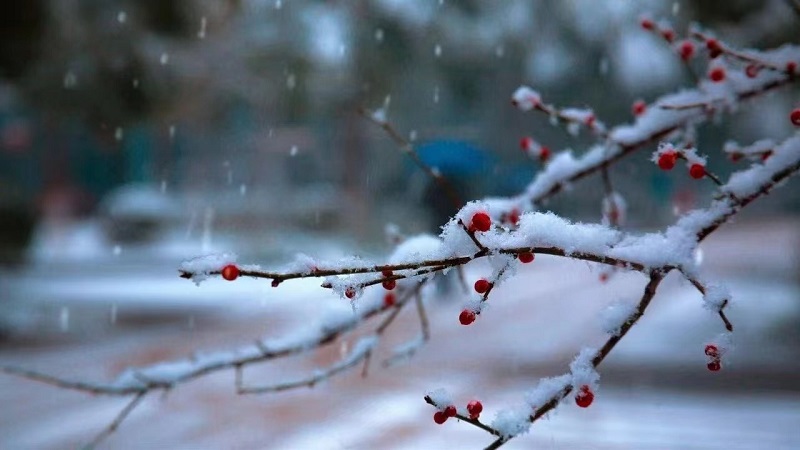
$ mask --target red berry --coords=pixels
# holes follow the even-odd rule
[[[514,225],[517,225],[519,221],[520,216],[520,212],[516,208],[511,210],[511,211],[508,215],[508,222],[509,222]]]
[[[441,424],[445,423],[448,418],[448,416],[442,411],[437,411],[433,416],[434,422],[441,425]]]
[[[690,176],[694,179],[700,179],[704,177],[706,173],[705,171],[705,167],[701,164],[692,164],[690,167],[689,172]]]
[[[594,394],[590,390],[589,386],[585,385],[581,387],[580,392],[576,395],[575,400],[576,404],[580,407],[585,408],[589,407],[592,403],[594,398]]]
[[[707,366],[708,370],[714,372],[719,371],[721,368],[721,364],[719,360],[718,359],[714,359],[714,360],[708,363]]]
[[[748,78],[755,78],[758,74],[760,70],[760,67],[756,64],[748,64],[745,69],[745,73]]]
[[[391,307],[395,304],[396,298],[394,294],[390,292],[385,294],[383,302],[385,307]]]
[[[716,357],[715,358],[719,356],[718,348],[714,345],[710,344],[705,346],[705,354],[712,357]]]
[[[793,61],[791,61],[786,64],[786,72],[790,75],[795,75],[796,73],[797,67],[797,63]]]
[[[799,127],[800,127],[800,108],[795,108],[790,114],[790,119],[793,125]]]
[[[277,279],[273,279],[271,283],[271,286],[274,288],[278,287],[281,282]]]
[[[450,405],[445,408],[444,412],[447,417],[455,417],[457,413],[455,406]]]
[[[534,140],[530,137],[522,137],[520,141],[520,148],[525,151],[526,151],[530,150],[533,146]]]
[[[596,121],[596,118],[594,114],[589,114],[585,119],[585,123],[589,128],[593,127]]]
[[[642,19],[640,23],[641,27],[646,30],[653,30],[655,26],[654,22],[652,20],[648,19]]]
[[[763,153],[762,152],[761,158],[762,162],[766,161],[767,160],[771,157],[773,153],[772,150],[770,150]]]
[[[471,420],[477,419],[482,411],[483,407],[480,401],[472,400],[467,405],[467,411],[469,412]]]
[[[390,277],[393,275],[393,271],[388,269],[385,269],[381,271],[382,276],[385,277]]]
[[[352,299],[355,297],[356,293],[355,289],[351,287],[347,287],[345,291],[345,295],[348,299]]]
[[[689,61],[693,57],[695,52],[695,48],[694,44],[690,41],[687,40],[682,42],[680,46],[679,51],[680,56],[683,61]]]
[[[477,293],[482,294],[488,291],[491,285],[491,284],[488,280],[484,279],[478,279],[474,284],[474,288]]]
[[[518,254],[518,258],[521,262],[526,264],[531,262],[534,260],[535,256],[533,253],[529,252],[525,252]]]
[[[543,162],[548,160],[550,156],[550,152],[551,153],[549,148],[545,146],[541,146],[540,151],[539,157]]]
[[[663,153],[659,156],[658,162],[658,166],[663,170],[670,170],[674,168],[677,158],[677,154],[672,151],[668,151]]]
[[[221,275],[225,280],[232,281],[239,277],[240,273],[238,267],[234,265],[226,265],[221,271]]]
[[[721,82],[725,80],[726,74],[724,68],[720,67],[715,67],[709,71],[708,75],[711,80],[716,83]]]
[[[736,152],[734,152],[730,154],[730,158],[732,162],[737,162],[742,159],[744,155],[742,153]]]
[[[462,325],[469,325],[475,321],[476,315],[473,311],[465,309],[462,311],[459,316],[459,320]]]
[[[663,38],[668,42],[671,43],[674,41],[675,34],[673,30],[669,29],[663,29],[661,33]]]
[[[722,52],[722,48],[720,44],[716,39],[711,38],[706,40],[706,46],[709,52],[709,55],[712,59],[718,57]]]
[[[392,279],[393,280],[386,280],[382,282],[383,287],[387,290],[391,290],[395,289],[396,285],[396,280]]]
[[[487,213],[483,212],[478,212],[473,215],[469,229],[474,232],[475,231],[480,231],[485,232],[490,230],[491,224],[491,218]]]
[[[646,103],[642,100],[637,100],[633,103],[632,108],[633,114],[636,116],[641,116],[646,110]]]

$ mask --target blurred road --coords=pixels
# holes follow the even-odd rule
[[[462,300],[430,300],[433,340],[410,363],[386,369],[376,359],[366,380],[353,371],[312,389],[256,396],[236,396],[231,372],[217,373],[148,399],[100,448],[241,449],[481,448],[492,440],[484,433],[452,421],[438,427],[421,396],[438,387],[446,387],[460,403],[479,397],[485,406],[484,417],[491,420],[498,409],[513,404],[539,377],[559,375],[580,347],[603,342],[597,315],[612,301],[637,299],[645,280],[640,274],[619,274],[603,285],[594,266],[541,256],[492,294],[491,309],[469,328],[456,323]],[[664,282],[648,313],[603,365],[595,403],[585,411],[567,403],[506,448],[586,449],[794,449],[800,440],[800,390],[796,375],[800,369],[800,227],[797,223],[741,224],[719,232],[703,245],[706,276],[729,286],[736,302],[729,315],[736,327],[735,350],[719,374],[706,371],[703,344],[723,330],[718,318],[703,309],[698,294],[673,274]],[[328,296],[314,281],[285,282],[278,290],[248,279],[226,284],[215,279],[199,287],[175,277],[174,267],[151,267],[107,279],[108,270],[56,274],[36,287],[21,283],[30,299],[50,305],[44,313],[52,327],[38,339],[16,338],[0,346],[0,363],[18,365],[77,379],[108,380],[125,367],[187,356],[194,351],[233,348],[259,336],[275,336],[306,322],[325,306],[342,300]],[[107,424],[127,401],[71,392],[0,374],[0,449],[58,449],[79,447]],[[333,361],[343,348],[338,344],[305,358],[259,366],[245,372],[246,382],[256,384],[287,379]],[[393,325],[392,343],[413,337],[419,328],[412,310]],[[486,268],[477,263],[468,270],[468,279],[479,278]],[[68,305],[70,313],[65,326],[62,310]],[[104,325],[87,326],[87,318]],[[23,273],[19,277],[35,279],[35,274]]]

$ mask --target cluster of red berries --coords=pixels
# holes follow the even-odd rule
[[[673,169],[679,156],[678,152],[672,151],[664,151],[659,157],[657,163],[662,170],[668,171]],[[705,165],[698,163],[692,163],[689,169],[689,175],[694,179],[702,179],[706,174]]]
[[[584,385],[580,387],[580,391],[576,394],[575,399],[576,404],[580,407],[585,408],[589,407],[592,403],[594,399],[594,395],[589,386],[588,385]]]
[[[436,412],[433,417],[435,423],[440,424],[445,423],[448,418],[457,416],[456,406],[450,405]],[[467,411],[471,420],[478,420],[479,416],[483,409],[481,402],[476,400],[472,400],[467,405]]]
[[[705,348],[705,354],[711,359],[707,365],[708,370],[714,372],[721,370],[721,357],[717,346],[712,344],[708,344]]]
[[[382,286],[387,290],[391,291],[392,290],[396,287],[396,280],[394,279],[387,279],[382,282]],[[392,271],[387,269],[388,270],[383,270],[382,273],[383,277],[388,278],[393,276],[393,272]]]

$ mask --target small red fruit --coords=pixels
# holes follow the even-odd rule
[[[674,31],[670,29],[663,29],[661,33],[663,38],[669,43],[671,43],[674,41],[675,35]]]
[[[680,46],[679,51],[680,56],[683,61],[689,61],[693,57],[695,52],[695,48],[694,44],[690,41],[687,40],[682,42]]]
[[[748,78],[755,78],[758,74],[760,70],[760,67],[756,64],[748,64],[745,69],[745,73]]]
[[[592,128],[594,125],[596,121],[596,116],[593,114],[589,114],[585,119],[585,123],[588,127]]]
[[[450,405],[445,408],[444,412],[447,417],[455,417],[457,413],[455,406]]]
[[[715,67],[709,71],[708,75],[711,81],[717,83],[721,82],[725,80],[726,74],[724,68],[720,67]]]
[[[271,286],[274,288],[278,287],[281,282],[277,279],[273,279],[271,283]]]
[[[515,208],[516,209],[512,209],[507,218],[510,223],[514,225],[517,225],[519,221],[520,215],[520,214],[519,210]]]
[[[530,150],[533,146],[534,140],[530,137],[525,137],[521,138],[520,143],[520,148],[525,151],[526,151]]]
[[[773,152],[774,151],[770,150],[763,153],[762,152],[761,158],[762,162],[764,162],[766,161],[772,156]]]
[[[491,285],[491,284],[488,280],[484,279],[478,279],[474,284],[474,288],[477,293],[482,294],[488,291]]]
[[[382,270],[381,273],[383,277],[390,277],[393,275],[393,271],[388,269],[384,269],[386,270]]]
[[[737,162],[742,159],[744,155],[742,153],[736,152],[734,152],[730,154],[730,158],[732,162]]]
[[[475,400],[471,400],[467,405],[467,411],[469,412],[470,418],[474,420],[478,418],[483,409],[482,402]]]
[[[483,212],[476,212],[473,216],[469,227],[470,231],[480,231],[485,232],[490,230],[491,224],[491,218],[487,213]]]
[[[390,307],[394,306],[396,299],[395,295],[390,292],[385,294],[383,302],[385,307]]]
[[[668,151],[663,153],[659,156],[658,163],[659,168],[663,170],[670,170],[674,168],[677,158],[677,154],[672,151]]]
[[[790,119],[793,125],[799,127],[800,127],[800,108],[795,108],[790,114]]]
[[[718,359],[714,359],[714,360],[708,363],[707,366],[708,370],[714,372],[719,371],[721,368],[721,364],[719,360]]]
[[[797,67],[797,63],[793,61],[791,61],[786,64],[786,71],[789,75],[793,75],[792,76],[796,74]]]
[[[467,309],[463,309],[459,316],[459,320],[462,325],[469,325],[475,321],[476,315],[473,311]]]
[[[549,148],[545,146],[541,146],[540,151],[539,157],[543,162],[548,160],[550,156],[551,152]]]
[[[525,252],[518,254],[518,258],[521,262],[526,264],[531,262],[534,260],[535,256],[533,253],[529,252]]]
[[[705,168],[702,164],[691,164],[689,172],[690,176],[694,179],[700,179],[704,177],[706,173]]]
[[[706,46],[709,53],[710,58],[715,58],[722,54],[722,47],[716,39],[711,38],[706,40]]]
[[[640,23],[641,27],[646,30],[653,30],[655,26],[654,22],[652,20],[648,19],[642,19]]]
[[[576,395],[575,400],[576,404],[580,407],[585,408],[589,407],[592,403],[595,395],[591,391],[588,385],[585,385],[580,388],[580,392]]]
[[[642,100],[637,100],[633,103],[632,107],[632,111],[635,116],[641,116],[646,110],[646,103]]]
[[[234,265],[229,265],[224,266],[221,271],[221,275],[225,280],[232,281],[239,277],[240,273],[238,267]]]
[[[436,411],[438,412],[434,413],[433,418],[434,422],[440,425],[444,423],[445,423],[448,418],[448,416],[442,411]]]
[[[382,282],[383,288],[390,291],[396,288],[396,280],[392,279],[393,280],[386,280]]]
[[[712,357],[716,358],[719,356],[719,352],[717,347],[712,344],[710,344],[705,346],[705,354]]]
[[[345,291],[345,295],[348,299],[352,299],[355,297],[356,293],[355,289],[351,287],[347,287]]]

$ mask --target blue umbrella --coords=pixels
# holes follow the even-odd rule
[[[494,163],[494,158],[485,151],[463,141],[437,140],[420,145],[416,149],[421,160],[427,165],[437,169],[445,176],[458,177],[469,177],[484,173],[491,169]]]

